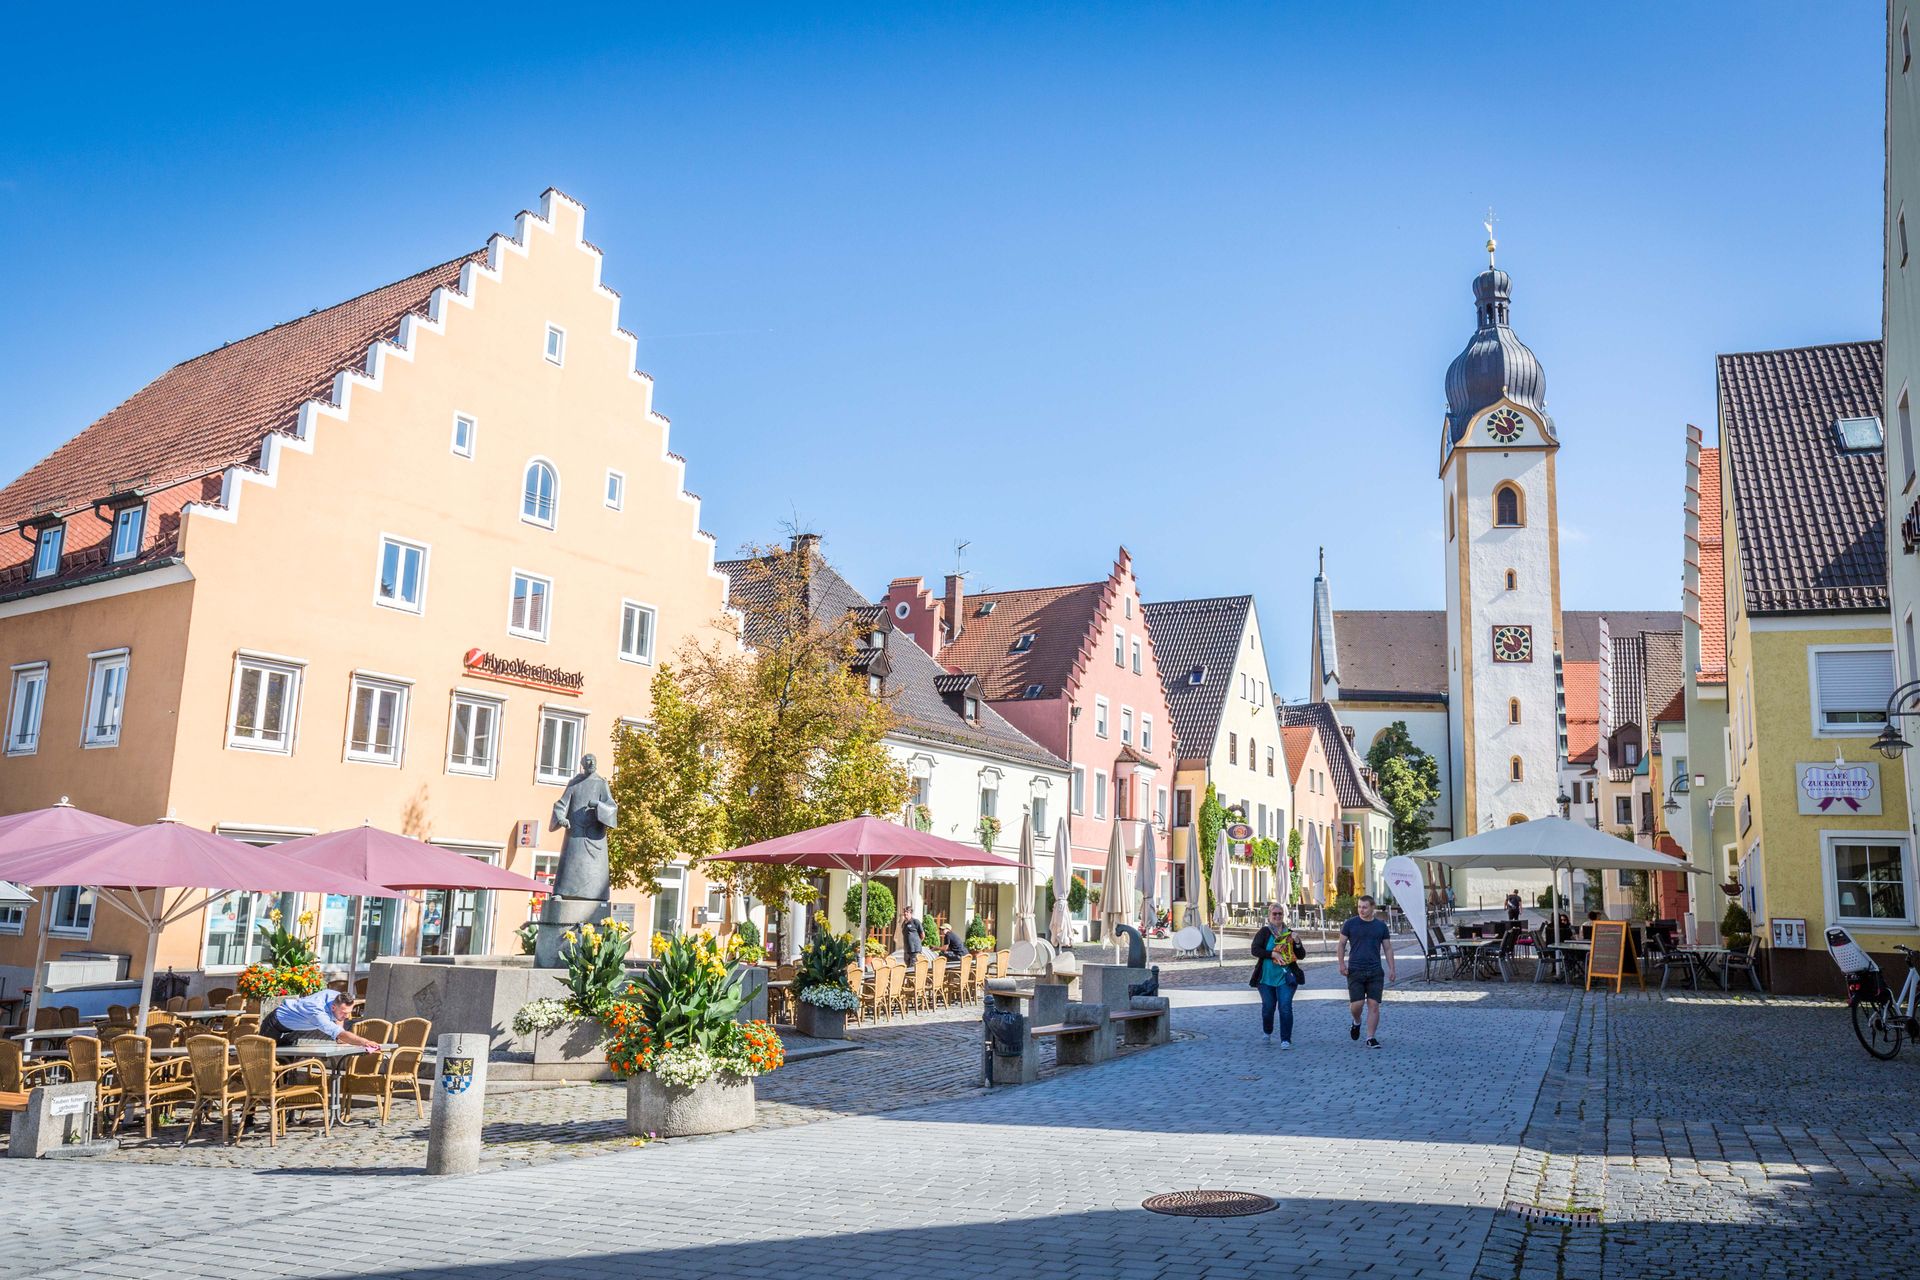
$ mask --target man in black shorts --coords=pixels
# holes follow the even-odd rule
[[[1357,915],[1343,922],[1338,952],[1340,973],[1347,978],[1352,1022],[1349,1039],[1360,1039],[1363,1007],[1367,1015],[1367,1048],[1379,1049],[1377,1033],[1385,981],[1396,980],[1394,952],[1390,943],[1390,930],[1385,921],[1376,917],[1376,902],[1370,894],[1358,898]]]

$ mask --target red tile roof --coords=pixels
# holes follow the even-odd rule
[[[43,514],[86,513],[92,503],[116,491],[138,489],[156,507],[147,520],[148,557],[171,556],[179,509],[188,501],[218,499],[218,474],[233,465],[257,463],[265,436],[295,428],[300,405],[311,399],[329,400],[334,378],[343,371],[363,370],[368,347],[379,339],[394,339],[405,316],[424,316],[435,289],[456,287],[466,262],[484,260],[484,249],[238,341],[174,366],[0,490],[0,528]],[[72,581],[104,554],[97,519],[81,514],[70,519],[60,580]],[[18,564],[22,538],[0,534],[6,546],[0,564]],[[212,476],[211,492],[201,491],[197,481]]]
[[[1290,781],[1297,785],[1305,759],[1317,730],[1312,724],[1281,726],[1280,732],[1289,772]]]
[[[1699,553],[1700,670],[1696,680],[1698,684],[1724,685],[1727,677],[1723,516],[1720,449],[1702,448],[1699,463],[1698,535]]]
[[[1569,763],[1586,763],[1596,759],[1599,715],[1598,696],[1598,661],[1566,661],[1563,666],[1568,738]]]
[[[939,660],[948,667],[972,672],[981,678],[984,694],[990,700],[1016,699],[1028,685],[1040,684],[1051,697],[1066,688],[1089,643],[1109,583],[1102,581],[1068,586],[1017,590],[969,595],[964,604],[960,635],[939,651]],[[1030,648],[1014,653],[1015,641],[1028,632],[1035,636]],[[993,608],[983,614],[981,606],[992,602]]]

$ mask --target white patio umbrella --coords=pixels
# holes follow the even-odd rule
[[[1308,886],[1313,902],[1317,905],[1325,905],[1325,860],[1321,849],[1317,827],[1309,823],[1305,854]]]
[[[1191,823],[1187,831],[1186,851],[1184,861],[1187,898],[1193,919],[1189,922],[1196,926],[1205,924],[1208,918],[1206,906],[1209,886],[1204,871],[1197,830]]]
[[[1157,921],[1156,910],[1159,872],[1153,830],[1150,824],[1143,824],[1142,843],[1136,861],[1137,880],[1141,896],[1142,934],[1146,934]]]
[[[1110,934],[1119,924],[1132,922],[1133,913],[1133,882],[1128,866],[1119,822],[1115,821],[1112,826],[1106,864],[1103,870],[1103,886],[1101,910],[1104,931]]]
[[[1063,817],[1059,822],[1053,846],[1052,871],[1052,883],[1054,898],[1050,919],[1049,931],[1053,945],[1057,948],[1067,948],[1071,943],[1071,927],[1068,900],[1071,888],[1072,872],[1070,839],[1068,821]]]
[[[1212,919],[1216,931],[1224,927],[1227,918],[1231,879],[1229,844],[1224,829],[1218,835],[1214,852],[1212,882],[1214,897],[1214,907]]]
[[[1038,939],[1037,925],[1033,909],[1035,892],[1034,851],[1034,837],[1030,815],[1023,814],[1018,856],[1019,870],[1017,874],[1015,907],[1012,934],[1012,942],[1032,942]]]

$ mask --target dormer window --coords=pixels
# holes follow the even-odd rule
[[[1033,683],[1026,686],[1022,692],[1021,697],[1027,700],[1040,699],[1044,694],[1044,685],[1039,683]]]
[[[1198,687],[1204,684],[1208,669],[1203,665],[1196,665],[1190,671],[1187,678],[1187,684],[1191,687]]]
[[[976,612],[976,617],[985,617],[991,615],[997,605],[997,601],[988,600],[980,603]]]
[[[977,723],[980,717],[980,703],[978,698],[969,696],[964,701],[965,716],[968,721]]]
[[[1010,652],[1016,654],[1028,652],[1032,647],[1037,633],[1029,632],[1023,634],[1016,639],[1011,647]]]
[[[143,542],[145,505],[138,505],[120,509],[115,515],[111,559],[117,563],[132,559],[139,554]]]
[[[868,680],[868,689],[871,696],[877,697],[881,695],[883,687],[882,679],[877,675],[869,675]]]
[[[876,651],[885,649],[887,632],[882,629],[877,628],[868,634],[868,647]]]
[[[59,570],[64,538],[64,526],[56,523],[44,527],[40,530],[37,541],[33,575],[36,579],[51,576]]]

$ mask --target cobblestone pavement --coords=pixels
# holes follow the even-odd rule
[[[348,1169],[289,1158],[272,1168],[183,1167],[181,1148],[75,1162],[0,1162],[0,1272],[10,1275],[462,1277],[762,1274],[847,1277],[888,1271],[1137,1278],[1391,1275],[1395,1277],[1906,1276],[1907,1233],[1920,1199],[1920,1060],[1873,1063],[1856,1046],[1840,1005],[1709,993],[1594,995],[1549,986],[1404,982],[1392,991],[1379,1053],[1349,1042],[1338,978],[1322,960],[1310,964],[1293,1053],[1262,1044],[1240,962],[1166,971],[1184,1041],[1096,1068],[1060,1070],[1031,1088],[980,1091],[971,1022],[939,1015],[863,1032],[869,1048],[799,1064],[765,1079],[762,1131],[635,1148],[584,1135],[609,1115],[581,1118],[555,1142],[533,1114],[490,1134],[528,1144],[471,1179],[428,1179],[393,1163]],[[1188,1187],[1239,1187],[1276,1197],[1276,1213],[1211,1222],[1164,1218],[1138,1208],[1145,1195]],[[258,1240],[295,1214],[351,1227],[327,1238],[324,1256]],[[1594,1227],[1529,1222],[1504,1211],[1512,1201],[1547,1209],[1598,1209]],[[528,1107],[565,1107],[574,1095],[618,1099],[618,1090],[586,1088],[520,1096]]]

